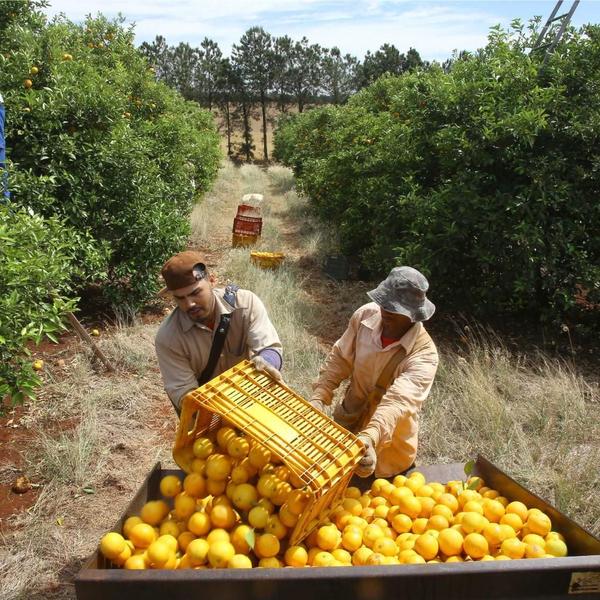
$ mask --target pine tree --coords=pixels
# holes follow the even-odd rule
[[[356,86],[356,71],[358,63],[357,59],[349,54],[342,56],[340,51],[336,46],[330,50],[324,49],[321,65],[322,81],[322,91],[335,106],[344,103],[355,90]]]
[[[261,27],[253,27],[245,32],[238,45],[233,45],[232,58],[233,62],[238,66],[247,91],[251,96],[258,99],[260,103],[262,115],[263,143],[263,159],[268,162],[267,123],[267,114],[268,94],[272,84],[274,61],[272,36]]]

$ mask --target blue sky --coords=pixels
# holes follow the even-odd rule
[[[126,4],[120,0],[52,0],[48,14],[65,13],[70,20],[79,21],[87,14],[101,12],[110,17],[121,12],[128,23],[135,22],[137,42],[150,41],[160,33],[171,44],[187,42],[196,47],[205,36],[218,42],[224,54],[229,55],[232,46],[250,26],[259,25],[277,37],[286,34],[297,40],[305,35],[310,41],[327,47],[338,46],[341,50],[362,58],[367,50],[375,51],[384,43],[392,43],[402,51],[414,46],[425,59],[443,60],[455,49],[473,50],[484,45],[489,27],[498,23],[506,25],[514,18],[526,20],[534,15],[549,16],[555,4],[554,0],[359,0],[352,2],[337,0],[171,0],[129,0]],[[573,19],[573,24],[600,23],[600,0],[581,0]],[[570,7],[573,0],[565,0],[561,12]]]

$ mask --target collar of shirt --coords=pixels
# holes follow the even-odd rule
[[[400,343],[405,349],[407,354],[409,354],[414,346],[416,340],[423,326],[421,322],[416,323],[398,340],[384,348],[383,349],[381,341],[382,327],[382,322],[381,315],[378,308],[377,312],[362,320],[361,323],[371,330],[373,342],[378,346],[382,348],[384,352],[395,349]]]
[[[218,326],[222,314],[231,314],[235,309],[223,299],[224,289],[213,289],[213,294],[216,300],[216,307],[214,325]],[[212,333],[214,329],[207,328],[204,324],[193,321],[186,313],[180,310],[180,321],[182,329],[186,334],[189,331],[195,326],[198,328],[203,329]]]

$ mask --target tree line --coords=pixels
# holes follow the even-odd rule
[[[385,44],[373,54],[369,50],[362,61],[336,47],[326,48],[311,42],[305,37],[296,41],[288,36],[274,37],[261,27],[252,27],[245,32],[238,43],[233,45],[231,55],[227,58],[214,40],[205,37],[197,49],[184,42],[170,47],[163,36],[157,36],[152,43],[144,42],[139,48],[155,69],[157,78],[180,92],[186,99],[195,101],[210,110],[218,109],[222,115],[229,155],[238,154],[251,161],[255,148],[251,131],[251,119],[255,110],[259,109],[262,126],[263,158],[268,161],[267,129],[269,104],[275,103],[280,113],[285,113],[293,104],[300,113],[310,104],[318,103],[339,105],[344,103],[351,95],[372,83],[384,73],[400,74],[426,65],[414,47],[402,54],[393,44]],[[238,149],[234,148],[233,131],[241,128],[242,141]]]

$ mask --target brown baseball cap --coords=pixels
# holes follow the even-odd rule
[[[185,251],[177,254],[170,258],[162,267],[161,274],[167,286],[160,293],[177,290],[191,285],[203,278],[193,271],[195,267],[203,271],[206,270],[203,255],[195,251]]]

